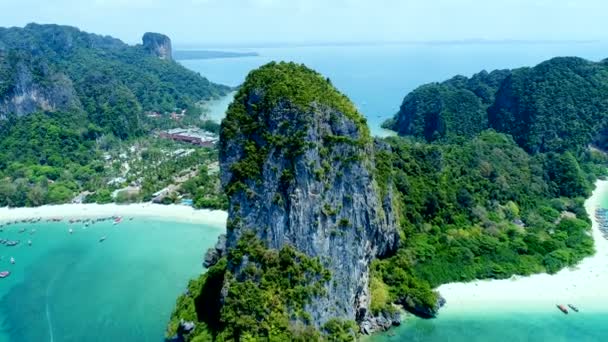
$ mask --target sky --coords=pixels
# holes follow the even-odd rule
[[[429,41],[467,40],[471,39],[506,40],[608,40],[608,1],[604,0],[0,0],[0,26],[23,26],[29,22],[62,24],[76,26],[86,31],[117,37],[128,43],[138,43],[143,33],[149,31],[164,33],[172,38],[174,45],[227,46],[251,46],[267,44],[295,43]]]

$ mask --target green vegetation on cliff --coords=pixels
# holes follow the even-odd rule
[[[319,341],[324,336],[333,341],[349,341],[354,338],[355,329],[347,323],[336,321],[328,322],[322,333],[309,324],[310,318],[304,310],[305,306],[324,292],[324,284],[331,280],[331,275],[321,264],[319,260],[310,258],[288,246],[284,247],[280,251],[268,249],[251,233],[247,233],[239,241],[236,248],[230,250],[226,258],[221,260],[198,279],[190,282],[187,292],[179,298],[167,330],[167,337],[172,337],[183,333],[180,327],[180,321],[195,323],[195,329],[185,338],[188,341]],[[228,271],[228,264],[243,269],[242,276],[238,279]]]
[[[254,340],[259,341],[309,340],[352,341],[359,331],[354,320],[359,316],[367,316],[367,291],[361,290],[361,285],[367,285],[368,264],[364,264],[370,257],[396,246],[395,226],[379,228],[391,218],[374,217],[383,204],[374,193],[376,189],[371,157],[365,153],[372,150],[372,140],[364,119],[346,97],[338,92],[327,79],[302,65],[291,63],[270,63],[250,73],[229,108],[221,127],[220,153],[221,177],[229,199],[229,217],[225,247],[213,249],[204,261],[211,266],[222,256],[227,260],[210,268],[214,273],[223,266],[222,291],[196,291],[204,296],[180,299],[168,330],[168,337],[181,333],[179,326],[189,326],[182,319],[204,328],[187,335],[187,341],[210,337],[218,341]],[[201,311],[222,299],[213,315],[188,315],[187,310]],[[339,250],[349,251],[349,258],[343,260]],[[205,288],[211,280],[207,279],[196,287]],[[292,196],[297,192],[303,193],[302,200]],[[308,201],[313,196],[317,199],[314,203]],[[390,184],[383,184],[386,193]],[[353,200],[367,196],[365,201]],[[316,241],[309,235],[318,234]],[[298,217],[290,219],[290,212]],[[388,217],[392,212],[382,212]],[[191,305],[182,304],[190,300]]]
[[[351,143],[362,144],[372,141],[365,119],[356,109],[347,97],[336,90],[328,79],[303,65],[281,62],[272,62],[251,72],[230,106],[222,123],[220,149],[224,148],[229,141],[238,135],[242,135],[247,140],[242,151],[231,151],[231,153],[241,153],[245,156],[232,169],[232,178],[226,189],[229,195],[244,187],[243,181],[259,178],[265,158],[272,149],[281,149],[286,151],[286,156],[291,159],[301,154],[308,145],[305,135],[313,117],[312,113],[330,108],[337,110],[353,121],[359,129],[362,139]],[[279,134],[268,134],[269,129],[265,127],[272,118],[268,117],[278,108],[282,108],[284,116],[279,124]],[[343,138],[328,136],[327,140]],[[285,175],[285,180],[289,180],[289,171]]]
[[[442,83],[434,83],[421,86],[407,95],[395,117],[385,123],[384,127],[395,131],[402,135],[411,135],[422,138],[429,142],[437,140],[452,140],[458,137],[465,137],[470,138],[488,128],[487,107],[494,102],[494,95],[503,81],[511,73],[505,69],[491,73],[483,72],[477,74],[469,79],[462,76],[458,76]]]
[[[589,143],[601,139],[600,133],[607,128],[608,120],[608,67],[604,64],[591,62],[578,58],[555,58],[540,64],[533,68],[524,68],[516,70],[505,81],[497,93],[495,103],[488,109],[490,125],[499,131],[511,134],[517,143],[528,151],[533,153],[550,151],[559,152],[576,149],[586,148]]]
[[[399,112],[385,126],[396,131],[401,135],[409,135],[422,138],[429,142],[437,140],[452,141],[458,137],[469,137],[488,128],[512,135],[517,144],[530,153],[559,152],[584,149],[592,141],[604,148],[608,123],[608,64],[596,63],[573,57],[551,59],[534,67],[477,74],[470,79],[460,76],[440,84],[423,85],[406,96]]]

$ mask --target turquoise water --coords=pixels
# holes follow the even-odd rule
[[[0,342],[11,341],[163,341],[165,327],[177,296],[184,290],[188,280],[200,274],[202,270],[201,261],[205,249],[213,245],[222,228],[218,227],[158,221],[147,219],[137,219],[114,226],[109,222],[99,223],[84,230],[82,224],[44,223],[11,226],[0,234],[0,238],[18,239],[23,242],[15,247],[0,246],[0,271],[8,270],[12,273],[8,278],[0,279]],[[10,256],[15,258],[16,265],[9,264]],[[28,232],[18,234],[20,228],[27,228]],[[68,226],[75,230],[72,235],[68,234]],[[108,237],[104,242],[98,242],[102,236]],[[32,239],[32,247],[24,242]],[[31,228],[38,230],[30,236]]]
[[[604,314],[579,312],[565,315],[555,309],[551,312],[530,314],[523,313],[517,314],[483,313],[471,314],[458,314],[444,315],[435,320],[409,319],[400,327],[389,332],[367,339],[367,341],[380,342],[395,342],[399,341],[418,342],[483,342],[492,341],[525,342],[540,341],[563,342],[569,341],[586,342],[598,342],[608,340],[608,312]]]
[[[204,75],[213,81],[233,86],[241,84],[249,71],[273,60],[283,60],[304,63],[330,78],[333,84],[352,99],[367,118],[373,134],[385,136],[386,132],[380,128],[381,123],[396,113],[405,95],[412,90],[425,83],[442,81],[458,74],[469,76],[484,69],[489,70],[530,66],[555,56],[578,56],[593,60],[600,60],[608,57],[608,43],[518,44],[495,44],[421,44],[399,45],[299,47],[283,48],[253,48],[246,51],[257,51],[261,56],[254,57],[179,61],[185,66]],[[227,102],[219,105],[225,111]]]

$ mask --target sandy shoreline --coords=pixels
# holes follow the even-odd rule
[[[467,283],[454,283],[442,285],[438,289],[448,302],[439,314],[495,311],[508,312],[533,312],[552,311],[557,312],[556,304],[566,304],[571,303],[578,306],[583,311],[606,311],[608,302],[608,242],[600,233],[594,211],[601,203],[601,199],[608,191],[608,181],[598,181],[592,196],[585,203],[585,207],[593,223],[593,235],[595,242],[596,254],[583,260],[580,264],[571,269],[565,269],[554,275],[541,274],[515,279],[478,281]]]
[[[147,203],[140,203],[127,205],[107,204],[102,205],[96,204],[74,204],[52,205],[30,208],[0,208],[0,222],[37,218],[47,219],[60,217],[66,220],[73,218],[97,218],[113,216],[154,218],[155,219],[178,222],[206,224],[216,226],[225,227],[227,216],[227,212],[216,210],[207,210],[203,209],[197,210],[187,206],[175,205],[163,205]]]

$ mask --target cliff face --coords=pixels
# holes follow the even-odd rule
[[[143,43],[143,48],[152,55],[163,59],[172,60],[172,48],[171,41],[169,37],[165,35],[157,33],[149,33],[145,33],[142,39]]]
[[[252,232],[270,248],[279,249],[288,245],[311,257],[319,257],[322,263],[331,273],[331,280],[325,284],[326,295],[312,300],[306,308],[316,326],[321,326],[332,317],[360,321],[369,318],[368,309],[370,303],[369,282],[369,262],[376,256],[387,254],[397,248],[398,238],[392,206],[392,190],[389,184],[379,184],[375,178],[373,161],[374,145],[365,122],[350,102],[319,75],[297,64],[272,63],[252,73],[232,104],[222,125],[220,155],[221,177],[230,199],[226,249],[230,251],[245,232]],[[241,270],[234,268],[230,271],[238,275]]]
[[[64,74],[51,71],[47,64],[27,56],[13,55],[10,61],[5,53],[0,53],[0,71],[3,75],[2,79],[5,86],[0,88],[0,118],[10,113],[20,116],[37,111],[48,111],[67,110],[79,107],[79,102],[71,80]]]

